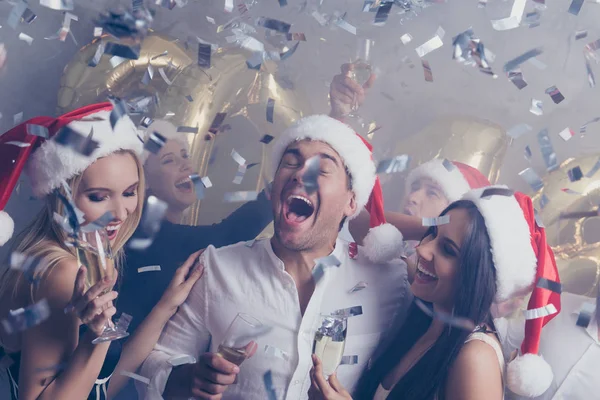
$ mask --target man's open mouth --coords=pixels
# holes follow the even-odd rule
[[[284,211],[286,219],[291,222],[299,223],[303,222],[314,214],[315,208],[312,202],[307,198],[303,196],[299,195],[291,195],[286,199]]]

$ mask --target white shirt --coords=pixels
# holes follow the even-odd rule
[[[595,303],[595,299],[564,292],[561,296],[561,312],[543,328],[540,342],[539,353],[551,367],[554,375],[553,381],[549,389],[542,395],[535,398],[537,400],[585,400],[595,398],[600,398],[600,342],[598,338],[598,323],[594,313],[592,318],[587,328],[577,326],[576,322],[583,303]],[[501,335],[505,349],[514,349],[519,347],[524,335],[524,319],[518,320],[509,320],[506,326],[506,319],[500,325],[502,329]],[[507,392],[506,398],[510,400],[527,399]]]
[[[217,249],[210,245],[203,254],[205,272],[177,313],[167,324],[157,346],[142,366],[140,374],[151,380],[149,387],[137,386],[143,399],[156,399],[164,390],[171,368],[167,361],[173,354],[187,354],[197,357],[205,352],[216,352],[227,328],[238,312],[246,312],[275,328],[257,340],[259,349],[256,354],[241,365],[237,384],[228,387],[222,399],[263,400],[269,398],[262,379],[265,373],[271,369],[274,388],[278,399],[307,399],[310,386],[309,372],[312,367],[311,357],[315,332],[319,327],[320,315],[355,306],[362,306],[363,315],[349,317],[344,355],[358,355],[358,364],[340,366],[337,371],[339,379],[349,391],[353,390],[382,336],[392,323],[403,319],[412,299],[407,278],[406,264],[398,262],[380,265],[372,265],[359,254],[356,261],[348,255],[348,243],[338,238],[333,253],[342,264],[338,267],[331,266],[325,269],[325,274],[317,283],[315,290],[302,317],[296,286],[293,279],[285,270],[283,262],[274,255],[270,240],[257,240],[253,245],[242,243]],[[360,282],[366,282],[368,287],[353,293],[349,291]],[[279,357],[271,355],[265,350],[266,346],[278,349]]]

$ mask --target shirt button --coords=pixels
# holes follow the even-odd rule
[[[294,385],[298,385],[302,382],[299,380],[295,380],[294,383]]]

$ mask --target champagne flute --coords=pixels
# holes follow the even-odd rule
[[[218,346],[217,353],[228,361],[240,366],[245,360],[253,355],[257,348],[257,344],[256,339],[260,336],[268,332],[271,328],[249,314],[239,312],[229,326],[220,345]]]
[[[372,74],[371,57],[371,49],[373,45],[373,41],[365,38],[358,38],[358,44],[355,58],[353,62],[353,68],[348,73],[348,77],[355,81],[359,86],[364,86],[368,81]],[[352,110],[348,116],[354,118],[361,119],[357,113],[359,106],[356,98],[354,98],[352,108]]]
[[[322,314],[320,317],[320,327],[315,334],[313,350],[313,354],[317,355],[322,362],[323,372],[326,377],[330,376],[337,368],[341,363],[345,348],[345,344],[347,329],[347,317],[339,315],[326,315]]]
[[[104,230],[97,230],[90,232],[79,232],[74,240],[74,244],[76,251],[79,264],[86,267],[86,288],[87,290],[106,277],[113,278],[116,273],[113,260],[113,256],[108,237]],[[121,326],[115,326],[111,321],[107,321],[103,333],[91,342],[95,344],[116,340],[129,336],[129,333],[124,330]],[[100,295],[100,296],[109,292],[112,288],[106,288]]]

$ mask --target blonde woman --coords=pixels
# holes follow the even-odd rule
[[[121,117],[112,128],[110,120],[112,107],[109,102],[81,108],[58,118],[37,117],[0,136],[0,210],[5,206],[23,168],[29,177],[35,194],[45,200],[45,206],[33,222],[15,241],[14,252],[43,260],[34,271],[7,269],[0,280],[0,318],[5,319],[11,310],[30,307],[45,299],[50,309],[50,316],[40,323],[32,323],[20,332],[0,328],[0,345],[13,362],[9,369],[12,380],[12,396],[22,400],[45,399],[104,399],[114,397],[128,379],[122,372],[135,372],[157,341],[164,325],[187,296],[192,286],[202,274],[201,268],[193,268],[197,254],[193,254],[177,272],[163,297],[122,349],[119,341],[92,344],[92,340],[102,334],[105,325],[116,312],[113,302],[118,295],[113,289],[122,263],[123,246],[138,226],[142,210],[144,187],[144,175],[139,158],[143,145],[131,120],[126,116]],[[115,219],[104,228],[114,253],[114,263],[107,263],[108,277],[85,291],[85,268],[80,266],[72,248],[65,244],[69,237],[56,218],[56,214],[69,215],[61,198],[72,198],[72,204],[83,214],[81,226],[96,220],[109,211]],[[9,238],[13,223],[5,212],[0,211],[0,237]],[[46,128],[51,140],[26,133],[35,129],[42,130]],[[71,130],[87,136],[88,140],[78,144]],[[90,143],[90,138],[98,144],[88,157],[84,155]]]

